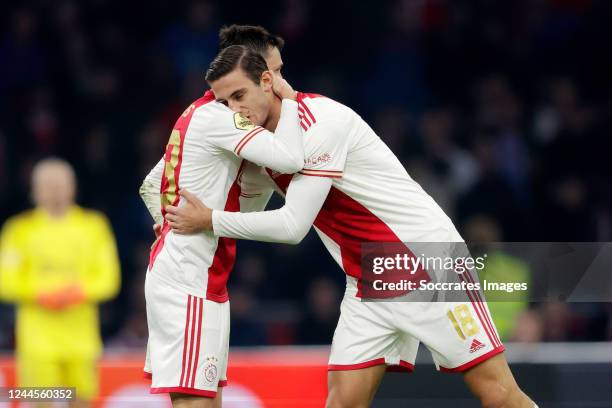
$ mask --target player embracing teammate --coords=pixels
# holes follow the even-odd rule
[[[449,302],[363,302],[361,251],[363,243],[407,243],[409,252],[411,243],[426,242],[462,242],[451,220],[408,174],[396,157],[367,124],[350,108],[318,94],[297,93],[297,117],[303,143],[304,167],[292,175],[271,167],[263,171],[256,166],[249,166],[242,174],[251,196],[260,198],[256,205],[247,206],[249,210],[263,210],[273,188],[285,197],[285,205],[278,210],[243,213],[203,204],[200,191],[180,191],[184,203],[165,206],[167,227],[177,236],[189,237],[202,231],[220,238],[249,239],[272,242],[299,243],[313,225],[329,252],[347,275],[347,287],[341,308],[341,316],[333,339],[329,365],[329,382],[328,407],[365,407],[370,404],[388,365],[412,370],[419,342],[429,348],[440,371],[462,372],[469,388],[485,407],[535,407],[534,403],[519,389],[502,354],[504,350],[489,314],[487,305],[477,293],[465,293],[465,301],[451,305],[459,308],[458,313],[471,318],[469,332],[460,337],[448,316]],[[281,110],[281,100],[268,97],[261,70],[242,64],[256,52],[261,53],[272,72],[282,65],[278,40],[260,27],[233,26],[221,31],[222,50],[208,70],[207,78],[217,100],[251,120],[256,125],[275,131]]]

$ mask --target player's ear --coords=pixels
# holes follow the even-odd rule
[[[273,79],[272,75],[273,75],[271,71],[264,71],[261,76],[260,85],[264,91],[265,92],[271,92],[272,90],[272,85]]]

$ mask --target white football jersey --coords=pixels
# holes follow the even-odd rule
[[[314,223],[316,231],[333,257],[349,277],[348,284],[357,289],[361,271],[361,244],[371,242],[451,242],[461,240],[451,220],[428,194],[409,175],[399,160],[363,119],[348,107],[321,95],[300,93],[298,97],[298,113],[304,141],[305,165],[299,173],[308,176],[333,178],[332,188]],[[280,193],[285,193],[292,176],[267,169]]]
[[[175,123],[163,158],[147,177],[141,188],[141,194],[153,216],[160,222],[166,205],[181,205],[180,189],[185,189],[194,194],[209,208],[230,211],[240,211],[241,190],[239,180],[241,173],[249,160],[260,165],[277,167],[281,171],[285,168],[297,171],[303,166],[303,154],[296,102],[284,100],[277,136],[258,126],[216,101],[211,91],[190,105]],[[236,256],[235,239],[218,237],[210,233],[183,235],[175,234],[164,220],[162,235],[150,253],[149,271],[162,281],[183,288],[185,292],[217,302],[225,302],[228,298],[226,283]],[[152,194],[147,193],[147,186],[153,187]]]

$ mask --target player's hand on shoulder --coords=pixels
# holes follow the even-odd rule
[[[273,91],[279,98],[284,99],[290,99],[295,101],[297,98],[297,93],[286,80],[279,75],[272,75],[273,79],[272,84]]]

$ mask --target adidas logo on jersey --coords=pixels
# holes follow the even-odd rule
[[[485,347],[485,345],[476,339],[473,339],[473,340],[470,346],[470,353],[473,353]]]

